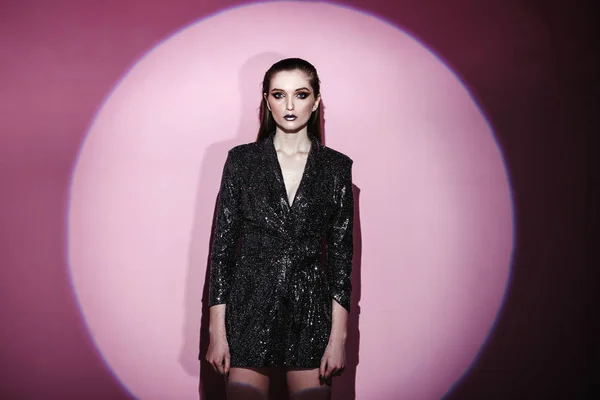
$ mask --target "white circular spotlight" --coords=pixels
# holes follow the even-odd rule
[[[513,225],[510,189],[500,150],[483,115],[465,87],[447,66],[411,36],[370,15],[336,5],[310,2],[269,2],[230,9],[188,26],[158,45],[131,68],[104,103],[89,130],[73,172],[69,217],[69,259],[73,285],[89,332],[109,368],[135,397],[142,399],[197,399],[197,350],[201,303],[212,218],[222,168],[228,148],[255,140],[262,75],[272,63],[286,57],[304,57],[318,68],[322,84],[322,94],[326,109],[326,144],[354,158],[354,183],[360,190],[360,226],[362,242],[356,265],[361,270],[360,358],[356,378],[356,398],[377,399],[398,398],[439,399],[468,369],[493,326],[509,278]]]

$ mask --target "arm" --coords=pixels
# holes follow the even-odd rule
[[[354,202],[352,186],[352,161],[350,160],[343,168],[335,179],[336,202],[337,210],[334,216],[332,223],[327,232],[327,270],[331,296],[333,300],[347,312],[350,312],[351,292],[351,280],[353,249],[353,236]],[[331,310],[335,312],[336,306]]]
[[[349,312],[336,301],[332,299],[332,323],[330,336],[329,343],[338,343],[344,346],[346,341],[347,333],[347,324],[348,316]]]
[[[209,346],[206,357],[206,361],[212,366],[215,371],[224,375],[228,374],[230,366],[230,357],[228,344],[226,335],[225,322],[225,304],[218,304],[209,308],[209,316],[210,320],[209,325]]]
[[[209,347],[206,358],[215,370],[223,374],[228,374],[229,368],[229,350],[227,342],[225,323],[226,303],[230,287],[232,271],[240,232],[239,191],[232,155],[230,150],[223,170],[216,217],[216,223],[210,257],[209,306],[209,334],[210,338]]]
[[[240,232],[239,189],[238,180],[236,176],[234,163],[231,150],[224,165],[222,176],[217,209],[216,222],[210,258],[209,307],[225,304],[229,293],[232,271]]]
[[[218,304],[209,308],[209,337],[217,339],[226,339],[225,318],[226,304]]]
[[[327,233],[327,268],[330,291],[332,299],[332,325],[328,344],[321,362],[320,374],[324,379],[328,379],[335,373],[345,367],[345,344],[347,333],[347,323],[351,300],[351,280],[353,249],[353,231],[354,201],[352,187],[352,161],[350,161],[335,179],[336,201],[338,208],[332,224]]]

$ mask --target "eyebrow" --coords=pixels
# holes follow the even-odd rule
[[[305,90],[310,92],[310,89],[309,89],[305,87],[301,87],[303,88],[299,88],[294,91],[298,92],[297,91]],[[284,91],[283,89],[273,88],[271,91],[271,92],[280,91]]]

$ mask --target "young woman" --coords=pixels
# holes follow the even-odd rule
[[[279,61],[266,72],[263,82],[259,132],[256,142],[236,146],[229,151],[223,171],[218,203],[216,224],[210,259],[210,342],[206,359],[218,372],[227,376],[227,399],[267,398],[270,368],[285,368],[289,394],[292,399],[329,399],[331,377],[342,372],[345,364],[345,342],[348,313],[350,309],[354,204],[352,186],[352,161],[349,157],[322,144],[320,82],[315,68],[305,60],[293,58]],[[326,241],[326,266],[321,263],[322,239]]]

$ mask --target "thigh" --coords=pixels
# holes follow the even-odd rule
[[[321,381],[319,378],[319,368],[313,369],[291,369],[286,372],[287,383],[290,396],[290,399],[295,400],[326,400],[330,399],[331,391],[330,380],[326,381]]]
[[[253,400],[262,400],[267,399],[269,386],[269,372],[268,368],[242,368],[232,367],[230,370],[228,380],[227,378],[226,392],[228,400],[244,399]]]

